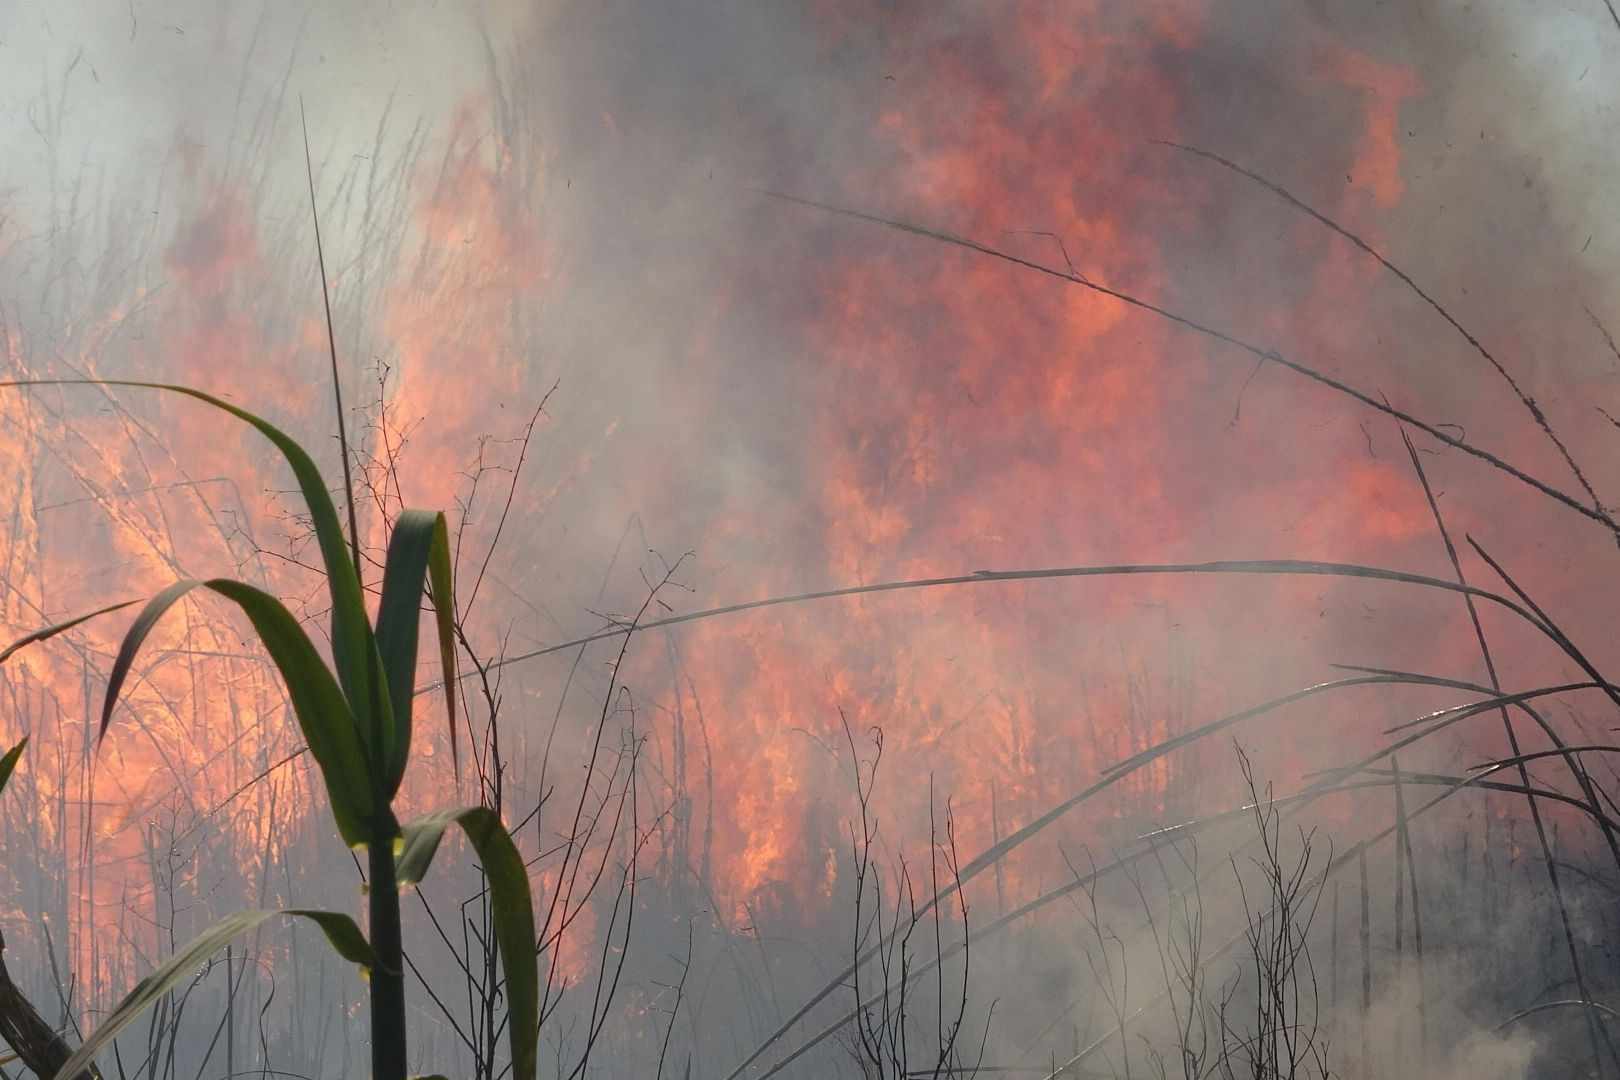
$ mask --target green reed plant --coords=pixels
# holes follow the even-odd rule
[[[229,914],[184,946],[138,984],[57,1072],[57,1080],[74,1078],[126,1027],[213,953],[276,913],[315,921],[340,956],[360,966],[370,983],[373,1080],[406,1080],[407,1064],[400,892],[424,877],[446,829],[458,823],[474,847],[487,879],[505,983],[513,1080],[535,1080],[539,1016],[537,936],[525,863],[496,811],[484,806],[434,810],[402,825],[392,808],[409,761],[421,608],[424,591],[433,605],[453,753],[456,735],[453,574],[446,518],[441,511],[404,510],[393,524],[375,624],[368,617],[358,561],[358,537],[345,538],[336,508],[317,467],[299,443],[260,417],[193,388],[164,384],[104,379],[97,384],[165,390],[203,401],[253,426],[273,443],[291,466],[312,519],[330,595],[331,668],[324,662],[304,628],[280,600],[249,584],[226,578],[177,581],[148,600],[123,639],[108,679],[98,735],[104,737],[135,657],[154,626],[177,601],[200,586],[241,607],[285,682],[298,724],[323,777],[333,818],[346,845],[367,852],[368,936],[348,914],[310,909],[252,910]],[[136,603],[128,601],[34,632],[0,653],[0,659],[93,617]],[[21,746],[0,759],[0,785],[8,775]],[[3,386],[46,385],[42,382],[10,382]]]
[[[0,757],[0,794],[3,792],[28,741],[26,736],[19,743]]]

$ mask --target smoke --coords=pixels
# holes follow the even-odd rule
[[[1372,1071],[1381,1076],[1440,1076],[1449,1078],[1478,1077],[1503,1080],[1535,1075],[1533,1066],[1543,1049],[1535,1037],[1522,1031],[1484,1031],[1444,1003],[1431,1011],[1433,1029],[1427,1039],[1427,1060],[1417,1049],[1413,1004],[1420,998],[1414,985],[1397,985],[1376,1003],[1366,1020],[1370,1031]],[[1465,965],[1440,974],[1455,985],[1471,988],[1472,975]]]
[[[1279,186],[1383,254],[1491,351],[1570,449],[1601,504],[1620,481],[1610,446],[1620,241],[1610,203],[1616,149],[1598,136],[1615,101],[1620,39],[1601,4],[1115,3],[649,3],[266,5],[132,2],[97,6],[11,4],[0,15],[0,251],[8,372],[182,379],[273,414],[337,465],[300,114],[306,118],[345,390],[366,453],[396,453],[405,503],[466,508],[468,551],[502,536],[480,594],[474,642],[488,656],[544,649],[634,612],[670,565],[669,613],[856,584],[1056,566],[1276,557],[1381,564],[1449,580],[1453,572],[1395,422],[1317,381],[1079,285],[782,195],[945,231],[1142,300],[1323,373],[1593,503],[1511,386],[1432,306],[1358,248],[1254,180],[1169,142],[1208,151]],[[728,1070],[843,964],[851,899],[851,778],[872,727],[886,740],[876,802],[889,857],[922,850],[948,799],[964,860],[998,842],[1137,752],[1357,664],[1486,678],[1463,605],[1387,584],[1289,577],[1003,583],[820,601],[648,633],[634,643],[607,724],[640,734],[661,893],[643,924],[632,1015],[658,1015],[689,918],[700,915],[708,988],[687,1033],[703,1068]],[[168,402],[49,393],[6,417],[20,505],[81,507],[16,529],[8,633],[185,574],[237,569],[319,608],[283,479],[256,442]],[[1613,537],[1575,511],[1408,427],[1471,581],[1498,586],[1463,538],[1476,537],[1602,666],[1617,626],[1591,584]],[[1070,879],[1071,858],[1240,804],[1229,744],[1212,739],[1124,779],[968,887],[970,921],[1001,915]],[[1261,774],[1287,793],[1383,744],[1386,727],[1458,701],[1431,688],[1381,686],[1304,705],[1238,729]],[[598,728],[612,654],[564,652],[504,668],[516,791],[531,800]],[[984,946],[975,1024],[998,992],[1028,1009],[1095,983],[1071,914],[1030,916],[1014,944]],[[163,742],[204,812],[294,747],[262,671],[244,743]],[[1514,688],[1580,677],[1555,648],[1487,611],[1501,681]],[[1498,728],[1480,724],[1402,751],[1402,768],[1445,774],[1508,751]],[[1516,1073],[1567,1032],[1495,1042],[1460,1021],[1441,1039],[1435,1052]],[[1392,816],[1383,789],[1310,811],[1347,846]],[[167,782],[125,733],[142,782],[118,793],[119,821],[150,820]],[[77,660],[31,670],[66,716],[89,706]],[[1517,1009],[1434,969],[1429,994]],[[417,799],[454,788],[436,732]],[[333,852],[300,883],[348,900]],[[544,401],[509,513],[504,498],[526,424]],[[1434,826],[1436,850],[1479,825],[1460,810]],[[1241,928],[1241,906],[1212,896],[1211,921]],[[580,941],[606,941],[612,920],[591,908]],[[159,492],[215,484],[176,511]],[[1602,724],[1578,697],[1559,725]],[[1125,958],[1136,971],[1159,963],[1145,944]],[[997,1034],[998,1052],[1048,1054]],[[264,877],[233,847],[244,884]],[[1544,891],[1530,921],[1555,925]],[[212,761],[251,756],[214,781]]]

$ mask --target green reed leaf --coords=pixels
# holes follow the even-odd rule
[[[29,740],[26,736],[1,758],[0,756],[0,793],[3,791],[13,772]]]
[[[338,513],[322,477],[309,455],[298,443],[275,426],[256,415],[202,391],[179,385],[129,380],[32,380],[0,382],[0,386],[86,385],[130,387],[161,390],[185,395],[220,409],[253,426],[279,449],[292,469],[311,516],[324,563],[332,604],[332,651],[339,682],[354,714],[372,721],[361,733],[363,742],[373,741],[373,729],[386,737],[393,731],[388,697],[378,685],[382,668],[366,612],[358,572],[345,541]],[[381,760],[387,759],[389,747],[371,747]]]
[[[388,551],[375,634],[388,684],[395,730],[392,755],[386,774],[385,794],[391,797],[398,789],[408,762],[417,659],[421,603],[425,579],[431,578],[431,599],[435,609],[453,758],[456,754],[456,720],[454,684],[454,602],[448,534],[444,513],[406,509],[396,520]]]
[[[488,807],[466,807],[428,812],[404,826],[404,846],[396,865],[396,877],[401,886],[419,883],[428,870],[443,834],[452,822],[459,823],[476,850],[489,885],[493,920],[506,983],[512,1080],[535,1080],[537,1069],[539,1002],[537,940],[527,868],[498,814]]]
[[[353,847],[369,842],[377,809],[372,772],[361,747],[353,714],[336,681],[298,622],[279,600],[252,586],[225,578],[205,581],[185,580],[171,585],[149,601],[127,633],[112,668],[102,711],[100,734],[104,737],[116,702],[142,643],[163,614],[188,592],[201,585],[236,603],[246,614],[282,676],[302,732],[322,772],[335,821],[346,843]]]
[[[180,982],[195,975],[196,971],[210,956],[272,916],[282,914],[307,918],[319,925],[338,954],[363,968],[376,967],[376,959],[359,928],[350,917],[339,913],[306,909],[250,910],[228,915],[178,949],[133,989],[58,1070],[55,1080],[71,1080],[93,1064],[95,1058],[124,1029]]]
[[[35,631],[15,641],[0,652],[0,664],[8,659],[14,654],[29,645],[44,641],[80,624],[104,614],[119,610],[139,602],[138,600],[129,600],[102,608],[90,613],[73,618]]]

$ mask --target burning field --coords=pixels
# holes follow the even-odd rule
[[[0,380],[0,644],[189,578],[237,578],[287,605],[363,719],[363,664],[346,666],[342,559],[392,664],[383,569],[424,508],[446,512],[452,693],[425,602],[420,662],[387,715],[415,717],[393,817],[340,831],[349,797],[261,625],[224,597],[191,592],[119,659],[139,603],[66,628],[0,658],[0,752],[28,740],[0,797],[1,1075],[47,1071],[11,1035],[20,995],[71,1052],[108,1022],[127,993],[176,972],[97,1060],[101,1077],[652,1077],[1547,1077],[1620,1075],[1620,759],[1615,605],[1603,599],[1620,540],[1620,229],[1614,207],[1620,20],[1604,2],[1174,0],[487,3],[305,6],[134,0],[127,8],[23,3],[0,11]],[[390,965],[374,895],[400,822],[448,806],[483,807],[422,882],[399,896],[401,965]],[[259,415],[307,447],[336,507],[332,523],[263,432],[182,394],[98,380],[184,384]],[[360,945],[336,955],[311,923],[268,920],[193,956],[184,944],[233,911],[290,908],[353,914]],[[513,847],[535,926],[513,938],[500,846]],[[404,1022],[389,1058],[373,1001],[402,985]],[[513,972],[534,942],[536,1001]],[[111,673],[129,671],[103,724]]]

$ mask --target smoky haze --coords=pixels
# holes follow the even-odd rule
[[[1467,544],[1472,536],[1603,670],[1619,626],[1600,589],[1616,536],[1601,520],[1620,485],[1616,175],[1620,32],[1603,3],[942,3],[169,4],[130,2],[0,8],[0,316],[9,378],[93,376],[184,381],[262,413],[308,443],[331,478],[339,466],[303,138],[307,128],[349,430],[362,456],[362,533],[378,554],[400,504],[452,510],[470,649],[493,662],[644,620],[822,589],[1045,567],[1288,558],[1371,564],[1452,581],[1454,570],[1394,418],[1260,355],[1275,352],[1433,427],[1405,425],[1472,584],[1509,591]],[[567,893],[572,807],[604,826],[577,846],[605,869],[545,958],[563,1000],[542,1034],[542,1071],[726,1077],[897,918],[978,856],[1133,757],[1209,723],[1362,665],[1489,683],[1470,613],[1454,595],[1359,579],[1223,575],[997,582],[810,601],[637,633],[620,664],[617,638],[494,667],[466,687],[473,743],[453,770],[437,694],[426,695],[409,804],[504,799],[543,900]],[[1305,994],[1278,1023],[1332,1048],[1287,1074],[1541,1076],[1620,1068],[1592,1010],[1562,1005],[1500,1027],[1527,1008],[1615,990],[1607,835],[1566,803],[1533,813],[1513,791],[1463,792],[1406,827],[1450,775],[1512,752],[1494,711],[1380,758],[1392,726],[1472,698],[1461,689],[1382,682],[1294,705],[1153,759],[966,884],[966,924],[977,931],[1041,897],[1050,901],[945,960],[898,1028],[884,1005],[813,1047],[788,1075],[892,1075],[881,1032],[908,1032],[911,1067],[932,1076],[941,1035],[959,1017],[958,1065],[1115,1075],[1250,1060],[1266,982],[1256,941],[1295,957]],[[90,1028],[159,955],[228,909],[276,903],[359,908],[355,866],[322,818],[320,789],[273,677],[232,620],[203,603],[187,611],[99,752],[85,738],[122,618],[6,663],[0,745],[33,739],[5,814],[0,902],[9,966],[44,1011]],[[8,503],[4,637],[195,574],[240,573],[325,619],[299,500],[257,437],[149,392],[42,389],[0,405]],[[120,1055],[207,1077],[264,1068],[326,1078],[364,1068],[364,985],[299,930],[258,936]],[[415,1069],[484,1075],[457,953],[474,864],[458,853],[408,910]],[[1557,645],[1482,601],[1495,675],[1510,690],[1587,678]],[[1579,690],[1519,719],[1527,750],[1606,741],[1603,696]],[[755,1077],[884,984],[868,964],[750,1066]],[[1142,835],[1296,792],[1365,757],[1358,790],[1157,838]],[[1251,171],[1365,241],[1434,301],[1263,184],[1186,146]],[[962,937],[962,903],[919,931],[921,965]],[[827,207],[962,236],[1054,275]],[[1293,920],[1274,916],[1271,870],[1300,868]],[[1094,292],[1087,283],[1138,297],[1254,350]],[[1498,471],[1455,441],[1511,462],[1579,509]],[[1529,775],[1540,787],[1584,791],[1556,759]],[[499,704],[503,781],[493,776],[489,705]],[[1610,753],[1591,753],[1592,783],[1613,781]]]

